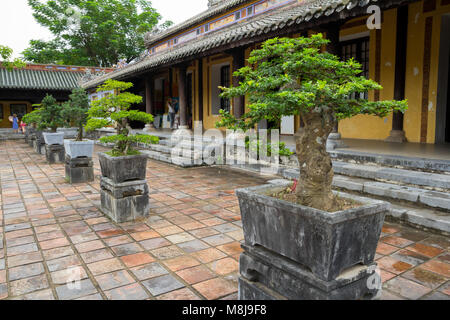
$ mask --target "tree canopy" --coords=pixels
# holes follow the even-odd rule
[[[84,65],[108,67],[123,59],[129,62],[139,57],[145,49],[144,38],[145,33],[150,31],[157,27],[162,30],[173,23],[168,21],[158,25],[162,17],[151,5],[151,1],[143,0],[48,0],[44,2],[37,0],[28,0],[28,4],[32,8],[34,17],[38,23],[49,29],[54,36],[51,41],[31,40],[30,45],[22,54],[27,61],[38,63],[51,63],[71,65]]]
[[[3,67],[10,71],[14,68],[22,68],[26,66],[26,65],[21,59],[17,58],[16,58],[11,61],[12,53],[13,55],[13,50],[10,48],[6,46],[2,45],[0,45],[0,62]]]
[[[78,128],[78,132],[77,136],[76,141],[83,141],[83,126],[86,124],[88,116],[87,113],[90,105],[88,95],[83,88],[74,88],[72,93],[69,97],[69,101],[65,102],[62,106],[61,116],[68,126],[74,125]]]
[[[382,86],[374,81],[361,76],[361,65],[353,59],[342,61],[337,56],[321,50],[330,42],[322,37],[322,33],[306,38],[276,38],[265,41],[261,48],[252,52],[248,60],[249,65],[235,72],[234,75],[243,79],[237,87],[223,88],[222,96],[228,98],[243,95],[249,95],[249,112],[243,115],[242,119],[236,119],[228,112],[221,111],[222,119],[217,125],[233,128],[247,129],[252,128],[262,119],[279,119],[283,116],[296,115],[304,116],[308,113],[328,114],[332,116],[335,121],[361,114],[368,114],[382,117],[394,111],[404,112],[407,107],[406,101],[369,101],[360,94],[372,90],[381,90]]]
[[[92,102],[92,106],[88,109],[88,120],[85,129],[89,131],[112,125],[116,126],[116,135],[106,136],[99,139],[103,143],[114,143],[114,147],[110,154],[113,156],[133,155],[139,152],[133,149],[133,144],[138,143],[159,143],[159,137],[142,134],[131,135],[129,129],[129,121],[139,121],[145,123],[151,123],[154,119],[152,115],[145,112],[129,109],[132,105],[142,102],[142,97],[126,91],[134,85],[130,82],[124,82],[108,79],[105,83],[97,88],[97,92],[105,92],[112,91],[116,93],[110,94],[98,100]]]

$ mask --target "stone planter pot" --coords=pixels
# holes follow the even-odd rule
[[[136,180],[146,180],[146,171],[147,155],[138,155],[128,156],[114,157],[110,156],[105,153],[98,153],[102,176],[111,179],[115,183],[119,183]]]
[[[64,139],[72,139],[76,138],[76,137],[78,133],[78,128],[74,127],[72,128],[57,128],[57,133],[63,133],[64,135]]]
[[[249,188],[236,190],[242,216],[245,244],[254,247],[260,246],[289,259],[303,266],[318,278],[324,281],[331,281],[339,276],[343,271],[361,264],[370,265],[373,261],[385,215],[390,206],[387,202],[352,196],[340,193],[341,197],[355,199],[363,204],[359,207],[332,213],[314,209],[274,198],[267,195],[286,187],[273,185],[265,185]]]
[[[64,143],[64,133],[46,133],[44,132],[43,134],[44,140],[47,145],[55,145],[53,144],[59,145],[63,145]]]
[[[64,142],[65,151],[68,156],[73,159],[78,158],[84,157],[88,158],[92,158],[92,156],[94,148],[94,141],[90,140],[88,140],[78,141],[65,139]]]

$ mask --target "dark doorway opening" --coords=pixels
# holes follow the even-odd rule
[[[450,53],[449,51],[448,63],[448,67],[449,69],[447,73],[448,80],[447,81],[447,98],[446,109],[445,136],[445,142],[450,143]]]

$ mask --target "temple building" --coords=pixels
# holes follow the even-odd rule
[[[327,50],[346,59],[353,57],[361,63],[364,75],[380,83],[385,89],[367,93],[366,98],[371,100],[408,99],[409,107],[405,114],[392,114],[384,118],[362,115],[339,122],[337,130],[345,138],[395,141],[400,142],[406,141],[431,144],[450,142],[450,71],[450,0],[389,0],[383,1],[357,0],[238,0],[210,1],[207,10],[182,23],[156,34],[148,34],[145,40],[147,48],[145,56],[139,60],[115,71],[86,82],[82,85],[92,91],[108,78],[133,82],[133,91],[144,96],[144,103],[137,107],[161,118],[167,113],[166,98],[173,97],[179,102],[180,126],[191,127],[195,121],[202,121],[204,129],[214,128],[221,109],[229,110],[239,117],[246,111],[246,97],[235,98],[230,101],[219,97],[220,91],[218,87],[236,84],[240,80],[232,76],[234,71],[244,66],[251,51],[267,39],[275,37],[298,37],[320,32],[331,41]],[[260,127],[279,127],[283,135],[293,135],[301,125],[300,117],[284,117],[280,124],[260,123]],[[158,127],[164,123],[158,120],[154,123]]]
[[[20,119],[27,113],[32,111],[33,105],[41,102],[44,97],[48,94],[52,95],[57,101],[67,101],[68,97],[73,89],[79,87],[79,80],[86,75],[86,72],[93,74],[104,73],[113,71],[113,69],[90,67],[69,66],[42,64],[27,64],[26,67],[19,69],[16,68],[10,71],[0,66],[0,128],[11,128],[12,125],[8,118],[16,113]]]

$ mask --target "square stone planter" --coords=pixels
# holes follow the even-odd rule
[[[390,206],[387,202],[347,195],[340,193],[341,198],[353,198],[363,204],[359,207],[342,211],[331,213],[295,204],[267,196],[286,187],[273,185],[265,185],[249,188],[236,190],[242,217],[245,244],[254,247],[260,246],[299,264],[312,273],[316,277],[324,281],[331,281],[337,278],[345,270],[358,265],[370,265],[373,261],[385,215]]]
[[[114,157],[110,156],[104,153],[98,153],[102,174],[100,186],[101,202],[101,208],[104,213],[116,222],[120,222],[133,221],[139,218],[148,217],[150,210],[148,186],[146,180],[146,170],[147,156],[141,155]]]
[[[75,139],[78,133],[78,128],[74,127],[70,128],[57,128],[57,133],[63,133],[64,135],[64,139]]]
[[[64,143],[64,133],[52,133],[44,132],[43,135],[45,143],[45,144],[50,145],[63,145]]]
[[[88,140],[78,141],[65,139],[64,141],[64,145],[66,154],[67,155],[72,159],[85,157],[86,158],[92,158],[93,153],[94,149],[94,141],[92,140]]]
[[[140,155],[126,156],[114,157],[110,156],[105,153],[98,153],[102,176],[111,179],[115,183],[119,183],[136,180],[146,180],[146,172],[147,156],[142,154]]]

